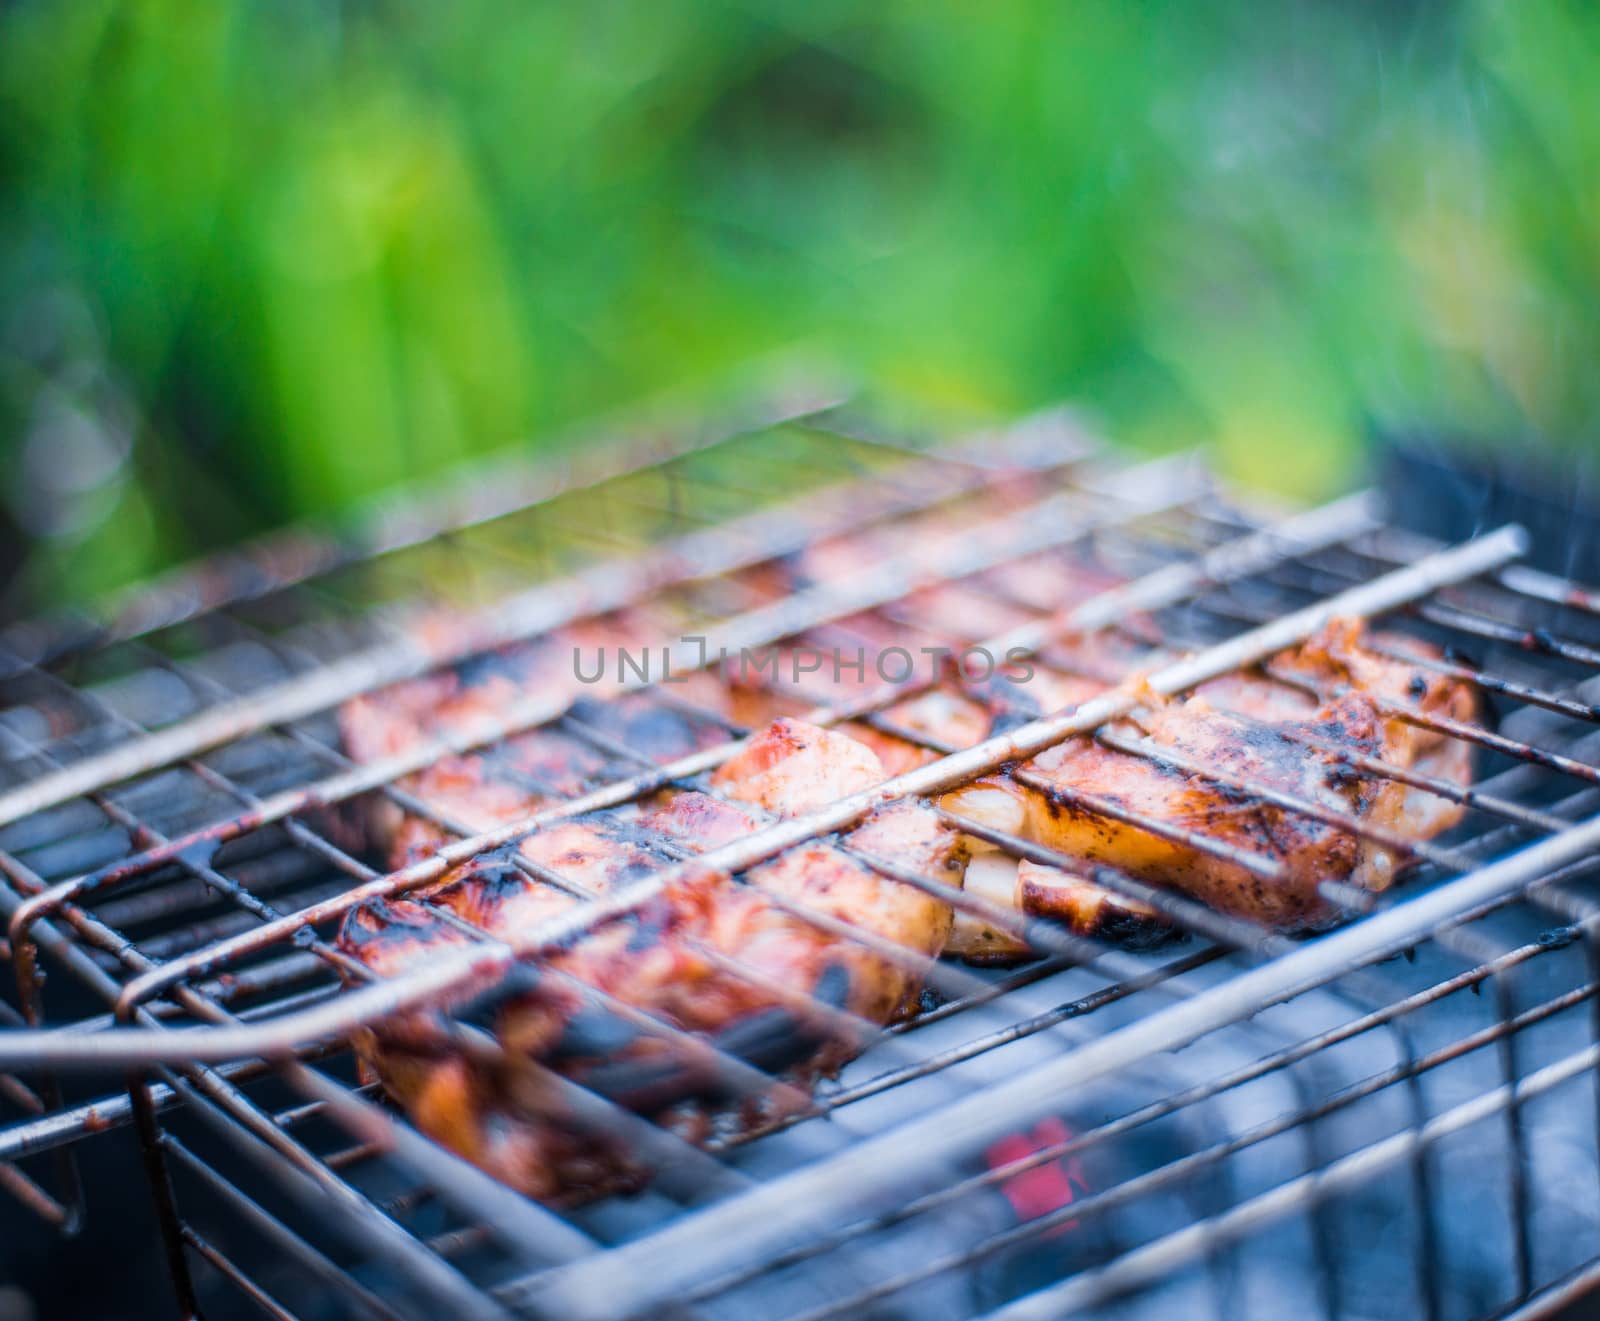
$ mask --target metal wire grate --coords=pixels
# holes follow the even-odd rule
[[[1600,600],[1583,588],[1516,564],[1526,539],[1512,528],[1447,548],[1386,528],[1364,496],[1287,517],[1239,508],[1187,457],[1122,468],[1052,417],[979,445],[927,451],[844,435],[835,416],[816,413],[562,493],[532,478],[507,499],[376,539],[379,554],[270,552],[244,572],[176,579],[102,629],[14,629],[0,689],[0,889],[19,994],[12,1022],[54,1032],[0,1035],[3,1185],[41,1217],[69,1228],[83,1211],[75,1160],[93,1159],[97,1134],[132,1125],[139,1138],[182,1308],[244,1297],[270,1316],[293,1315],[331,1293],[352,1313],[578,1316],[820,1316],[1110,1314],[1537,1315],[1589,1283],[1600,1255],[1597,921],[1587,882],[1600,831],[1594,664],[1600,659]],[[1156,911],[1188,939],[1142,952],[1104,945],[856,850],[874,872],[1027,940],[1037,957],[1008,969],[937,965],[922,1014],[884,1029],[814,1005],[871,1047],[794,1109],[693,1144],[570,1082],[574,1121],[617,1136],[654,1172],[647,1191],[556,1211],[527,1200],[423,1137],[358,1078],[344,1040],[352,1028],[558,945],[700,867],[741,873],[797,843],[844,830],[887,796],[930,796],[1081,733],[1105,742],[1408,855],[1408,882],[1382,897],[1332,883],[1321,891],[1349,924],[1314,941],[1294,941],[1104,868],[1097,882]],[[924,761],[882,786],[662,868],[637,887],[578,905],[510,945],[485,936],[386,981],[350,964],[329,938],[361,901],[415,891],[459,862],[581,814],[704,780],[748,731],[702,690],[628,680],[595,700],[533,692],[468,729],[359,765],[342,751],[332,716],[345,699],[578,621],[643,620],[662,642],[703,633],[734,647],[881,646],[884,638],[1025,652],[1065,670],[1064,636],[1111,637],[1155,693],[1175,693],[1264,661],[1344,614],[1373,619],[1446,648],[1412,662],[1475,684],[1499,718],[1480,727],[1390,701],[1385,713],[1473,747],[1479,770],[1470,788],[1343,752],[1354,767],[1462,803],[1466,821],[1442,840],[1408,845],[1380,826],[1108,729],[1137,699],[1121,688],[959,749],[887,715],[931,680],[824,689],[778,676],[761,700],[824,725],[862,726],[922,748]],[[601,767],[583,791],[502,826],[476,832],[408,788],[408,777],[446,755],[472,755],[535,728],[559,731]],[[421,862],[387,873],[351,837],[347,809],[378,800],[427,821],[450,842]],[[730,1095],[765,1096],[780,1083],[749,1060],[585,987],[635,1027],[705,1056]],[[669,712],[696,732],[683,748],[631,746],[613,715],[628,701]],[[770,570],[822,544],[846,571],[773,590]],[[951,824],[1017,858],[1062,862],[1049,848],[946,811]],[[1190,830],[1180,840],[1272,880],[1273,860]],[[1070,602],[1032,591],[1018,568],[1096,585]],[[93,1069],[136,1069],[126,1094],[98,1095]],[[1101,799],[1079,805],[1160,832],[1176,829]],[[871,935],[795,905],[796,916],[865,943]],[[679,642],[671,659],[686,672],[699,650]],[[499,1048],[463,1021],[471,1049]]]

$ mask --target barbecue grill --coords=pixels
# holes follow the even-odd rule
[[[82,1176],[116,1144],[138,1144],[155,1224],[117,1227],[123,1252],[162,1245],[180,1314],[610,1317],[1278,1316],[1533,1317],[1558,1312],[1600,1280],[1600,915],[1591,890],[1600,835],[1600,594],[1526,564],[1528,536],[1510,526],[1447,545],[1397,528],[1367,493],[1292,512],[1229,492],[1191,455],[1130,464],[1058,412],[955,443],[896,442],[836,404],[789,403],[754,421],[562,466],[503,469],[433,500],[387,506],[351,532],[274,537],[125,598],[99,617],[13,626],[0,657],[0,867],[16,1007],[0,1005],[0,1185],[26,1214],[73,1233],[96,1213]],[[1297,644],[1334,616],[1362,616],[1445,647],[1434,667],[1477,685],[1489,715],[1480,725],[1396,710],[1476,750],[1470,789],[1380,764],[1365,767],[1463,803],[1465,822],[1442,839],[1410,845],[1406,882],[1381,895],[1327,883],[1342,924],[1316,939],[1290,939],[1103,869],[1098,882],[1159,909],[1187,938],[1138,953],[1007,912],[889,858],[868,859],[879,874],[1026,935],[1039,957],[1007,969],[939,964],[917,1016],[886,1028],[804,1107],[696,1146],[571,1083],[575,1121],[622,1139],[653,1174],[644,1191],[558,1208],[526,1199],[423,1136],[360,1075],[346,1041],[353,1028],[545,951],[659,888],[686,863],[555,919],[514,948],[485,938],[388,980],[357,976],[330,941],[342,915],[364,899],[410,892],[460,861],[561,819],[695,780],[749,732],[704,709],[720,743],[669,765],[607,742],[634,770],[512,825],[473,834],[400,783],[428,762],[546,724],[605,741],[584,710],[533,692],[469,731],[375,763],[351,763],[333,725],[340,702],[499,645],[628,607],[659,612],[668,662],[682,670],[704,657],[690,634],[733,649],[838,640],[863,613],[913,630],[915,593],[956,579],[1029,616],[1000,639],[942,620],[960,643],[1042,651],[1061,630],[1120,630],[1142,614],[1185,656],[1147,675],[1152,691],[1177,694]],[[893,796],[930,795],[1114,721],[1132,699],[1115,692],[960,750],[928,742],[936,758],[888,783]],[[887,538],[854,572],[772,602],[750,602],[732,575],[842,533],[907,526],[935,510],[961,535]],[[381,798],[452,836],[436,857],[387,873],[349,837],[348,809]],[[994,572],[1025,558],[1070,554],[1120,583],[1066,613],[1005,593]],[[849,827],[877,798],[859,794],[737,840],[702,861],[738,874],[795,843]],[[818,724],[884,718],[920,675],[809,712]],[[755,1065],[698,1041],[733,1093],[772,1086]],[[1282,802],[1382,844],[1381,829],[1323,804]],[[956,820],[1017,857],[1051,861],[1040,845]],[[1205,766],[1178,766],[1246,796],[1276,792]],[[684,711],[693,699],[639,676],[625,684]],[[481,1052],[498,1046],[465,1018],[452,1029]]]

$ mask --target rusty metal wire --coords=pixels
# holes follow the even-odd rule
[[[62,1224],[82,1210],[69,1159],[48,1183],[16,1164],[86,1150],[94,1133],[132,1122],[141,1137],[180,1300],[197,1300],[196,1270],[273,1317],[293,1309],[183,1208],[199,1196],[369,1314],[409,1314],[416,1297],[472,1315],[647,1316],[669,1300],[717,1315],[760,1298],[793,1316],[845,1315],[965,1277],[1027,1245],[1089,1230],[1298,1138],[1309,1169],[1232,1199],[1188,1229],[1156,1233],[1008,1305],[1005,1316],[1044,1315],[1125,1297],[1197,1262],[1218,1264],[1280,1219],[1313,1218],[1324,1311],[1342,1312],[1351,1289],[1329,1205],[1403,1165],[1423,1220],[1413,1265],[1419,1308],[1440,1309],[1436,1148],[1491,1116],[1506,1125],[1516,1301],[1566,1297],[1582,1265],[1555,1279],[1537,1261],[1528,1112],[1592,1068],[1594,1046],[1533,1054],[1522,1044],[1600,999],[1592,971],[1522,1004],[1515,980],[1594,943],[1597,924],[1582,885],[1600,834],[1589,688],[1547,667],[1591,665],[1600,633],[1572,615],[1592,594],[1515,564],[1526,539],[1511,529],[1450,549],[1384,530],[1367,498],[1263,524],[1229,506],[1186,460],[1117,471],[1074,444],[1041,459],[1037,432],[1022,431],[1015,451],[878,452],[872,477],[680,535],[664,548],[598,560],[480,610],[445,642],[418,643],[417,615],[390,616],[388,640],[330,660],[262,628],[234,598],[175,613],[131,608],[96,640],[12,660],[8,755],[25,773],[0,794],[0,895],[24,1021],[0,1032],[1,1079],[25,1115],[0,1127],[3,1186],[45,1219]],[[1330,883],[1323,896],[1353,922],[1304,945],[1105,869],[1094,880],[1157,911],[1199,946],[1142,955],[1088,940],[858,850],[857,861],[1030,943],[1038,961],[999,975],[942,965],[929,978],[942,1003],[887,1030],[814,1004],[834,1031],[871,1048],[845,1080],[702,1149],[553,1074],[577,1122],[620,1138],[656,1172],[654,1188],[626,1207],[558,1211],[531,1204],[430,1142],[349,1079],[342,1043],[351,1028],[567,941],[695,868],[741,873],[797,843],[845,829],[887,796],[929,796],[1081,735],[1405,855],[1429,887],[1380,899]],[[587,902],[507,944],[442,913],[470,943],[397,978],[373,979],[318,935],[364,899],[416,890],[461,861],[577,815],[690,783],[733,753],[744,731],[719,712],[664,688],[654,694],[725,737],[661,765],[570,710],[570,694],[536,694],[482,726],[381,762],[352,766],[327,735],[327,713],[348,697],[545,629],[689,590],[736,646],[845,632],[856,615],[906,621],[906,598],[951,582],[972,583],[1020,620],[987,640],[1050,661],[1057,639],[1096,632],[1188,640],[1189,654],[1157,656],[1144,680],[961,749],[920,734],[885,714],[932,683],[883,684],[814,703],[781,683],[770,693],[824,726],[858,721],[921,748],[927,762],[877,788],[665,867],[633,892]],[[1106,727],[1145,702],[1270,659],[1337,615],[1399,615],[1428,630],[1500,648],[1491,660],[1409,658],[1516,707],[1496,730],[1390,703],[1389,715],[1474,746],[1492,771],[1468,789],[1349,753],[1351,767],[1462,803],[1469,822],[1451,842],[1414,843],[1329,803],[1307,801]],[[601,785],[490,832],[471,832],[410,793],[405,778],[435,760],[557,725],[631,767]],[[1281,1076],[1295,1100],[1027,1220],[968,1235],[910,1261],[890,1246],[897,1232],[922,1233],[1058,1161],[1124,1158],[1163,1125],[1197,1123]],[[830,536],[858,534],[923,511],[954,519],[951,534],[897,555],[873,548],[856,574],[763,600],[738,577]],[[430,859],[386,874],[350,848],[319,811],[374,793],[439,827],[448,840]],[[1154,1089],[1144,1101],[984,1170],[963,1163],[1097,1085],[1136,1079]],[[987,574],[1030,557],[1068,554],[1112,567],[1117,584],[1064,611],[1011,596]],[[775,1096],[785,1079],[579,982],[596,1007],[702,1061],[732,1095]],[[186,687],[192,713],[150,730],[92,682],[98,648]],[[166,636],[199,625],[229,644],[273,656],[283,677],[238,697]],[[404,1283],[400,1295],[374,1288],[276,1206],[282,1198],[334,1212],[361,1256]],[[1414,1104],[1404,1128],[1347,1152],[1319,1140],[1324,1129],[1404,1091]],[[112,1015],[53,1029],[36,969],[57,965],[102,998]],[[1271,879],[1271,860],[1083,795],[1079,808],[1173,838]],[[125,1096],[70,1104],[50,1069],[144,1068]],[[1237,1040],[1254,1056],[1185,1081],[1160,1062],[1185,1044]],[[1499,1060],[1500,1079],[1443,1108],[1429,1100],[1430,1081],[1488,1052]],[[1440,1041],[1415,1037],[1448,1003],[1489,986],[1493,1020]],[[1329,1093],[1309,1072],[1375,1041],[1404,1046]],[[339,553],[246,594],[309,603]],[[190,1119],[235,1143],[240,1165],[227,1173],[175,1134]],[[1016,858],[1068,862],[1039,844],[951,816],[970,833]],[[1420,943],[1448,965],[1411,985],[1383,960]],[[879,1128],[858,1118],[909,1094],[929,1096],[927,1113]],[[791,902],[795,917],[894,957],[864,932]],[[1528,908],[1560,919],[1537,939],[1507,938],[1500,928]],[[517,574],[502,544],[460,542],[450,553]],[[958,1083],[1021,1051],[1033,1062],[963,1094]],[[465,1022],[454,1029],[460,1049],[493,1058],[498,1042]],[[450,540],[426,519],[384,552]],[[723,971],[780,991],[734,959]],[[616,494],[649,515],[652,495]]]

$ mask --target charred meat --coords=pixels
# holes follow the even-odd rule
[[[628,1150],[584,1125],[565,1099],[560,1080],[575,1081],[696,1141],[803,1102],[808,1084],[849,1060],[872,1030],[915,1004],[927,965],[941,953],[951,925],[949,906],[913,887],[880,878],[853,851],[888,856],[959,883],[959,841],[924,803],[899,803],[880,809],[837,843],[818,842],[790,850],[736,878],[708,871],[668,885],[627,912],[533,963],[513,988],[470,988],[444,1010],[471,1010],[473,997],[494,990],[485,1020],[501,1050],[496,1058],[473,1057],[445,1032],[438,1012],[417,1012],[361,1035],[357,1045],[363,1061],[424,1131],[496,1176],[540,1200],[565,1201],[631,1185],[637,1175]],[[885,774],[871,751],[841,735],[795,721],[779,721],[754,739],[713,776],[709,792],[671,791],[629,811],[590,813],[536,832],[520,848],[534,875],[509,851],[474,859],[410,898],[363,906],[350,914],[338,939],[342,951],[380,975],[391,975],[440,947],[471,939],[473,931],[514,940],[589,896],[622,890],[684,856],[713,848],[759,828],[771,814],[791,815],[877,783]],[[774,1076],[766,1090],[732,1088],[701,1043],[708,1043]],[[853,940],[847,929],[864,931],[873,943]]]
[[[1338,810],[1404,840],[1425,841],[1460,820],[1460,803],[1376,774],[1373,762],[1420,771],[1458,787],[1471,782],[1470,748],[1404,719],[1404,707],[1469,720],[1477,710],[1471,687],[1427,667],[1431,655],[1415,641],[1363,636],[1360,625],[1341,621],[1259,671],[1230,675],[1178,700],[1151,699],[1141,710],[1110,727],[1111,740],[1083,735],[1051,748],[1019,767],[991,775],[945,796],[946,807],[981,824],[1048,846],[1082,865],[1076,884],[1041,887],[999,862],[975,858],[967,884],[1034,916],[1051,916],[1082,932],[1086,913],[1160,926],[1161,918],[1146,907],[1105,893],[1105,904],[1085,907],[1093,869],[1104,866],[1277,930],[1314,930],[1336,917],[1320,890],[1327,881],[1343,881],[1375,892],[1387,888],[1406,861],[1396,851],[1283,804],[1301,802]],[[980,953],[1007,959],[1026,952],[1013,937],[986,933]],[[1241,853],[1265,861],[1276,874],[1268,877],[1237,860]],[[1279,794],[1279,804],[1239,790],[1241,781]]]
[[[526,948],[531,933],[590,899],[641,890],[633,903],[518,965],[520,973],[363,1031],[356,1044],[364,1065],[428,1134],[531,1196],[558,1203],[637,1183],[636,1155],[575,1099],[591,1092],[699,1143],[808,1104],[810,1085],[851,1059],[877,1028],[914,1009],[930,962],[945,953],[984,963],[1031,955],[1015,933],[951,911],[934,890],[883,878],[870,861],[882,858],[1082,935],[1139,948],[1175,932],[1158,908],[1101,884],[1106,869],[1278,930],[1316,929],[1334,916],[1321,892],[1328,880],[1383,890],[1407,857],[1293,807],[1305,801],[1366,821],[1403,841],[1429,839],[1459,819],[1459,804],[1374,773],[1376,763],[1415,770],[1454,786],[1470,783],[1470,749],[1416,719],[1472,720],[1478,701],[1423,645],[1341,621],[1269,663],[1168,700],[1149,694],[1130,716],[946,794],[941,805],[978,826],[1050,848],[1059,865],[1017,860],[981,834],[960,834],[927,802],[889,802],[844,835],[801,844],[737,876],[686,866],[665,886],[652,878],[786,817],[808,813],[935,758],[1121,686],[1138,693],[1141,674],[1168,660],[1152,621],[1138,616],[1117,630],[1057,637],[1032,664],[974,675],[955,663],[881,710],[828,731],[794,716],[808,705],[877,686],[871,677],[800,693],[697,674],[678,691],[595,695],[572,688],[569,635],[517,646],[347,704],[340,716],[347,751],[368,761],[462,729],[533,690],[576,699],[564,719],[434,763],[400,783],[424,809],[373,808],[367,832],[393,868],[433,852],[452,834],[522,820],[597,785],[726,741],[730,726],[762,726],[713,774],[620,807],[547,822],[513,846],[477,857],[404,898],[363,905],[348,916],[337,943],[355,964],[389,977],[442,948],[485,936]],[[1016,617],[969,584],[919,592],[896,621],[872,612],[838,621],[828,636],[860,640],[874,655],[916,628],[935,638],[941,616],[1009,628]],[[747,587],[776,598],[851,557],[844,540],[754,575]],[[1009,570],[1008,595],[1069,602],[1092,592],[1049,558]],[[470,1049],[458,1025],[463,1018],[488,1032]],[[1243,782],[1273,791],[1275,802],[1237,788]]]

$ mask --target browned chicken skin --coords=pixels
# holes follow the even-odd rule
[[[956,811],[1055,848],[1082,864],[1080,871],[1026,863],[949,830],[927,804],[883,807],[843,838],[795,847],[741,876],[692,874],[535,962],[511,985],[470,987],[434,1010],[418,1010],[359,1036],[360,1056],[423,1131],[529,1195],[559,1202],[634,1184],[640,1173],[627,1149],[578,1121],[559,1080],[578,1082],[695,1140],[764,1120],[855,1054],[867,1030],[910,1010],[928,964],[942,953],[999,962],[1032,954],[1018,939],[870,870],[856,852],[896,861],[1077,932],[1130,945],[1154,944],[1173,930],[1157,911],[1095,884],[1088,872],[1101,863],[1273,928],[1316,927],[1330,917],[1317,886],[1338,879],[1379,890],[1393,881],[1397,858],[1332,827],[1225,789],[1214,781],[1080,737],[1047,751],[1024,766],[1032,786],[1005,770],[945,796]],[[359,761],[397,753],[538,691],[580,699],[572,720],[439,761],[401,783],[447,821],[473,831],[521,819],[597,784],[726,740],[726,727],[686,712],[683,700],[742,726],[771,723],[697,790],[669,789],[639,803],[548,825],[510,848],[475,858],[409,898],[365,905],[350,914],[337,940],[346,954],[384,976],[473,937],[442,914],[496,938],[516,939],[592,896],[624,890],[663,868],[926,763],[939,754],[904,733],[956,748],[1086,700],[1168,660],[1142,616],[1120,631],[1063,637],[1045,648],[1026,683],[1013,667],[976,679],[949,666],[939,682],[888,707],[881,721],[847,721],[832,733],[790,718],[806,701],[710,674],[693,676],[672,701],[653,693],[601,696],[573,682],[571,647],[600,635],[593,628],[555,634],[347,704],[340,716],[346,749]],[[1468,686],[1379,653],[1393,646],[1427,658],[1423,644],[1366,635],[1343,621],[1266,668],[1212,682],[1183,700],[1156,701],[1115,728],[1187,757],[1425,840],[1457,820],[1455,804],[1351,768],[1339,754],[1358,753],[1466,785],[1471,769],[1467,747],[1406,722],[1400,708],[1471,720],[1477,704]],[[1029,617],[1001,596],[1058,611],[1111,585],[1058,557],[1042,556],[992,572],[993,600],[980,580],[917,592],[893,620],[873,612],[839,621],[826,636],[864,641],[870,671],[860,679],[811,686],[805,700],[832,700],[879,685],[870,657],[907,639],[965,641]],[[860,565],[859,539],[842,538],[748,575],[747,588],[765,600]],[[1096,797],[1276,862],[1285,875],[1271,882],[1209,852],[1097,814],[1083,799]],[[367,831],[394,868],[430,853],[450,836],[446,827],[387,805],[372,810]],[[740,1090],[665,1026],[718,1047],[780,1080],[757,1094]],[[491,1030],[500,1058],[464,1051],[437,1011],[461,1011]],[[896,958],[808,921],[800,910],[849,923],[903,949]],[[614,616],[607,641],[636,641],[643,625]]]
[[[1021,768],[1031,784],[1007,774],[990,778],[981,790],[968,790],[963,802],[983,801],[987,820],[1092,865],[1106,865],[1201,899],[1215,909],[1284,929],[1314,925],[1323,908],[1316,886],[1325,879],[1351,878],[1380,889],[1389,882],[1386,873],[1356,874],[1361,851],[1358,839],[1329,825],[1241,793],[1158,760],[1116,750],[1092,738],[1076,738],[1043,753]],[[1368,705],[1349,696],[1319,710],[1311,720],[1274,726],[1249,726],[1197,696],[1112,725],[1112,730],[1170,750],[1189,761],[1358,816],[1368,815],[1376,789],[1372,779],[1353,776],[1332,756],[1313,752],[1291,735],[1305,731],[1371,756],[1380,750],[1377,724]],[[1097,809],[1096,801],[1279,865],[1285,875],[1268,880],[1226,857],[1118,820]]]
[[[1408,723],[1379,704],[1388,700],[1465,721],[1477,713],[1471,688],[1425,667],[1390,658],[1378,648],[1429,658],[1425,645],[1378,635],[1365,647],[1360,624],[1338,620],[1307,643],[1279,656],[1262,672],[1243,672],[1208,683],[1187,699],[1151,700],[1147,709],[1111,726],[1110,733],[1153,745],[1156,756],[1140,756],[1083,736],[1047,750],[1017,770],[991,775],[945,796],[945,806],[983,824],[1031,839],[1093,867],[1101,864],[1199,900],[1217,910],[1282,930],[1315,929],[1337,916],[1318,887],[1339,880],[1376,892],[1391,885],[1402,860],[1389,848],[1159,759],[1164,747],[1180,761],[1350,815],[1407,840],[1426,840],[1455,824],[1463,810],[1456,802],[1350,766],[1347,755],[1371,758],[1465,786],[1471,779],[1470,746]],[[1035,916],[1054,917],[1080,933],[1092,919],[1152,937],[1163,925],[1156,913],[1093,884],[1086,875],[1041,886],[1039,876],[979,854],[968,869],[967,887]],[[1200,844],[1116,819],[1096,803],[1264,860],[1281,872],[1270,879]],[[975,957],[1005,960],[1028,952],[1017,939],[991,929],[980,932]]]
[[[680,881],[528,967],[525,982],[493,1004],[488,1023],[505,1054],[500,1062],[470,1059],[442,1035],[437,1017],[420,1011],[357,1039],[362,1058],[422,1130],[527,1194],[546,1200],[576,1199],[632,1183],[637,1173],[625,1149],[578,1126],[550,1075],[565,1076],[699,1140],[717,1125],[755,1122],[860,1049],[862,1028],[887,1022],[917,1000],[925,967],[940,954],[950,928],[949,906],[912,887],[882,879],[837,844],[817,841],[752,868],[741,881],[715,873]],[[759,828],[767,812],[793,815],[884,779],[873,753],[843,736],[794,721],[777,721],[712,777],[722,796],[673,790],[638,808],[592,813],[541,830],[522,843],[521,854],[590,894],[620,890],[686,854],[705,851]],[[393,974],[439,947],[469,938],[429,910],[436,905],[491,936],[516,938],[582,900],[519,870],[509,850],[471,860],[411,899],[364,905],[350,914],[338,938],[341,949],[382,975]],[[846,843],[959,883],[959,843],[924,803],[902,803],[879,809],[846,837]],[[792,1087],[734,1097],[699,1052],[606,1006],[606,996],[769,1071]],[[895,959],[807,920],[805,912],[840,920],[903,948]],[[485,987],[457,996],[456,1010]]]

